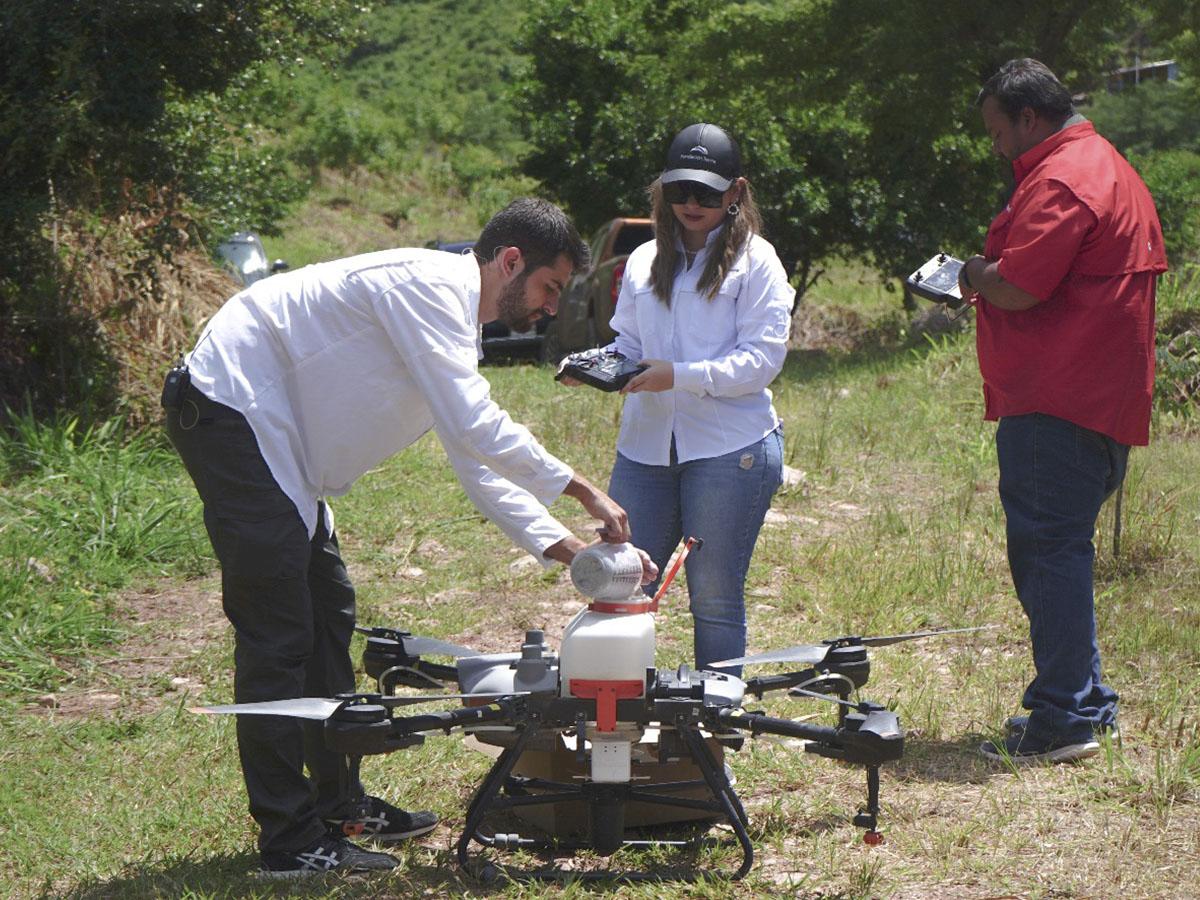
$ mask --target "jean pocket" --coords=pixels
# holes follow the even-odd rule
[[[1111,459],[1110,450],[1110,439],[1100,433],[1075,424],[1074,428],[1075,446],[1075,462],[1078,467],[1087,471],[1105,471],[1109,468]]]

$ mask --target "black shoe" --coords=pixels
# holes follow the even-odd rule
[[[263,853],[260,877],[276,879],[299,878],[332,872],[353,873],[392,870],[399,862],[389,854],[365,850],[336,835],[326,835],[307,847],[297,851],[275,851]]]
[[[435,813],[424,811],[409,812],[397,808],[376,797],[366,797],[363,808],[344,818],[326,818],[326,822],[334,833],[350,837],[359,837],[382,843],[395,843],[430,832],[435,828],[439,820]]]
[[[1008,735],[1003,742],[987,741],[980,746],[980,753],[989,760],[1009,763],[1016,766],[1022,766],[1080,761],[1099,753],[1100,742],[1094,737],[1084,740],[1052,740],[1047,742],[1039,741],[1026,735],[1025,730]]]
[[[1006,736],[1023,733],[1028,725],[1029,719],[1029,715],[1022,715],[1008,717],[1004,723],[1004,727]],[[1115,719],[1111,724],[1102,728],[1100,733],[1106,734],[1115,742],[1119,742],[1120,737],[1119,729]]]

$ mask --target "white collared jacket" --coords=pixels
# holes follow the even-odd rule
[[[689,269],[683,261],[676,275],[669,306],[657,297],[650,285],[650,271],[657,247],[653,241],[638,247],[628,258],[612,326],[617,335],[613,346],[631,360],[660,359],[674,362],[674,388],[664,392],[639,392],[625,397],[617,449],[633,461],[651,465],[668,465],[674,436],[678,462],[727,454],[761,440],[779,425],[768,386],[781,370],[786,356],[794,291],[771,244],[756,234],[748,241],[713,299],[698,293],[696,285],[719,230],[714,230]]]
[[[318,498],[346,493],[355,479],[434,428],[461,483],[476,506],[511,538],[547,566],[543,551],[570,533],[545,510],[571,480],[572,470],[546,450],[490,398],[490,385],[478,372],[480,272],[474,257],[431,250],[394,249],[313,265],[258,281],[226,302],[212,318],[187,361],[192,383],[205,395],[244,414],[254,432],[262,454],[280,487],[294,502],[311,535],[316,529]]]

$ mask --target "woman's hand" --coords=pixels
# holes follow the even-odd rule
[[[660,392],[670,390],[674,387],[673,362],[662,360],[643,359],[638,364],[648,367],[634,377],[620,390],[622,394],[641,392]]]
[[[642,563],[643,572],[641,584],[644,586],[653,583],[658,576],[659,570],[657,566],[643,549],[634,547]]]

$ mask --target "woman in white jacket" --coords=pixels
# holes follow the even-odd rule
[[[648,367],[628,383],[609,494],[629,513],[633,544],[646,550],[662,572],[681,537],[696,536],[705,543],[685,561],[698,669],[745,653],[744,583],[755,541],[782,475],[782,430],[768,387],[784,364],[794,293],[773,247],[760,234],[762,227],[735,141],[721,127],[701,123],[684,128],[671,143],[665,171],[650,187],[656,238],[636,249],[628,259],[612,326],[617,335],[614,349]]]

